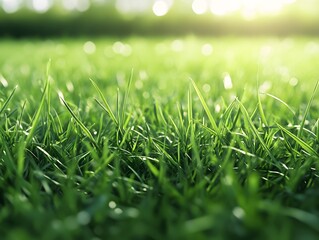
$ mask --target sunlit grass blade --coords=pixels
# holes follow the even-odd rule
[[[257,95],[258,101],[258,107],[260,116],[263,123],[267,128],[268,124],[268,123],[266,118],[264,112],[261,101],[259,92]]]
[[[91,82],[98,93],[103,103],[103,105],[97,100],[96,100],[99,105],[106,111],[116,125],[118,125],[118,122],[109,104],[105,98],[104,95],[96,83],[91,79],[90,80]]]
[[[293,115],[294,115],[296,114],[294,110],[285,102],[279,98],[271,94],[267,93],[266,94],[266,95],[276,100],[281,103],[290,110]]]
[[[51,62],[49,61],[47,64],[47,76],[44,88],[42,94],[41,98],[40,103],[34,117],[33,117],[32,121],[30,125],[30,130],[24,143],[19,144],[18,154],[17,171],[20,176],[22,176],[24,170],[25,160],[25,152],[33,137],[37,127],[40,120],[41,114],[45,104],[45,100],[48,95],[47,91],[48,91],[50,83],[49,80],[49,71]]]
[[[11,100],[18,86],[15,86],[15,87],[9,96],[6,100],[3,105],[0,109],[0,114],[4,111]]]
[[[217,125],[213,117],[209,108],[200,91],[193,80],[191,79],[190,79],[193,86],[197,94],[204,109],[208,117],[209,121],[212,126],[213,130],[219,135],[219,130]]]
[[[310,100],[307,105],[303,118],[301,122],[300,127],[298,131],[297,135],[298,139],[300,137],[302,132],[304,128],[305,122],[311,106],[317,91],[319,85],[319,81],[317,81],[317,82],[314,89]]]
[[[276,162],[275,158],[269,149],[260,135],[258,131],[251,120],[247,111],[243,104],[238,100],[238,102],[240,106],[240,108],[244,116],[244,117],[248,124],[250,128],[250,129],[254,134],[257,138],[264,149],[270,157],[274,163]]]
[[[71,115],[75,120],[78,125],[79,125],[81,129],[84,133],[97,148],[98,150],[99,148],[99,147],[96,141],[93,136],[89,130],[76,115],[73,111],[69,105],[64,99],[64,98],[60,96],[60,99]]]
[[[134,70],[132,68],[130,75],[129,80],[127,84],[126,90],[124,94],[124,96],[122,102],[121,109],[122,113],[121,117],[121,121],[124,121],[124,117],[126,110],[127,105],[127,101],[130,91],[131,85],[132,83]]]
[[[295,135],[285,128],[278,123],[276,123],[276,124],[281,131],[282,131],[290,137],[299,145],[309,154],[314,156],[319,157],[319,155],[312,147],[297,136]]]

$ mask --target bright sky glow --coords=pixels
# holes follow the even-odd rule
[[[136,13],[145,12],[150,9],[152,5],[151,1],[139,0],[133,0],[135,1],[129,0],[117,0],[115,4],[117,10],[122,13]]]
[[[295,2],[295,0],[207,0],[210,4],[210,8],[211,12],[215,15],[221,16],[230,14],[239,11],[246,18],[252,18],[260,14],[276,14],[280,12],[286,5],[291,4]],[[196,2],[201,1],[199,0],[193,0],[193,6],[195,5]],[[194,6],[193,11],[196,13]],[[205,2],[204,4],[206,4],[206,0]]]
[[[180,0],[109,0],[42,0],[0,0],[0,5],[6,13],[13,13],[26,6],[32,8],[35,12],[43,13],[49,10],[54,5],[62,5],[63,8],[69,11],[78,11],[83,12],[89,9],[92,4],[103,4],[107,3],[110,4],[114,3],[116,8],[119,12],[124,14],[131,13],[137,13],[142,14],[151,11],[157,16],[162,16],[166,15],[174,3]],[[190,5],[188,5],[186,0],[185,1],[185,9],[190,7],[194,13],[200,15],[209,12],[217,16],[223,16],[235,13],[240,14],[247,19],[252,19],[259,15],[271,15],[280,13],[284,7],[297,1],[295,0],[189,0]]]
[[[72,10],[76,10],[82,12],[83,12],[89,9],[90,5],[90,1],[88,0],[63,0],[62,3],[63,7],[67,10],[74,11]]]

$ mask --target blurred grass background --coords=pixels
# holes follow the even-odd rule
[[[267,12],[259,12],[247,7],[254,6],[265,1],[243,0],[239,1],[229,0],[225,1],[217,0],[152,0],[148,1],[136,0],[132,1],[126,0],[33,0],[0,0],[0,36],[11,36],[15,37],[32,36],[46,37],[50,36],[109,35],[117,36],[128,35],[183,35],[187,34],[208,35],[301,35],[319,35],[319,15],[316,11],[319,7],[319,1],[313,0],[290,0],[270,1],[268,6],[275,6],[279,9],[271,9]],[[238,2],[246,3],[245,8],[229,9],[229,5]],[[221,4],[228,5],[226,11]]]

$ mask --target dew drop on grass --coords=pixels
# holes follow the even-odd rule
[[[95,53],[96,49],[96,45],[91,41],[88,41],[84,43],[83,47],[83,51],[87,54],[91,54]]]

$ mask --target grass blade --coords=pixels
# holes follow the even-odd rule
[[[240,108],[243,114],[245,119],[249,125],[249,126],[251,130],[258,139],[260,143],[264,149],[270,157],[274,162],[275,163],[276,161],[274,157],[271,152],[267,146],[264,141],[259,134],[258,130],[256,128],[251,120],[247,111],[243,104],[238,100],[238,102],[240,106]]]
[[[102,92],[96,83],[91,79],[90,80],[91,82],[98,93],[103,103],[103,105],[97,100],[96,100],[101,107],[106,111],[116,125],[118,125],[118,122],[113,112],[110,107],[110,106],[106,100]]]
[[[200,91],[193,80],[191,79],[190,79],[193,86],[197,94],[204,109],[209,119],[210,124],[211,124],[214,131],[219,135],[219,130],[215,121],[212,115],[210,110],[209,110],[208,106],[205,101]]]
[[[266,94],[266,95],[280,102],[281,103],[290,110],[293,114],[293,115],[297,114],[295,112],[289,105],[279,98],[271,94],[267,93]]]
[[[319,157],[319,154],[309,145],[297,136],[292,133],[282,126],[280,124],[276,123],[276,124],[281,131],[282,131],[290,137],[299,145],[305,150],[308,154],[313,155],[317,157]]]
[[[313,101],[319,85],[319,81],[317,81],[317,82],[314,89],[310,100],[307,105],[302,121],[300,125],[300,129],[298,131],[297,137],[300,138],[302,132],[305,124],[306,118],[308,114]]]
[[[133,77],[133,74],[134,72],[132,68],[129,80],[127,86],[124,96],[121,107],[122,114],[121,118],[123,122],[124,120],[124,116],[126,108],[127,100],[130,90]]]
[[[11,100],[17,88],[17,86],[15,86],[15,87],[7,99],[4,103],[0,110],[0,114],[4,111],[6,107]]]
[[[64,98],[60,96],[60,99],[71,115],[75,120],[80,127],[81,129],[84,133],[90,140],[95,146],[96,147],[99,149],[98,145],[97,143],[88,129],[76,115],[68,104],[64,99]]]

